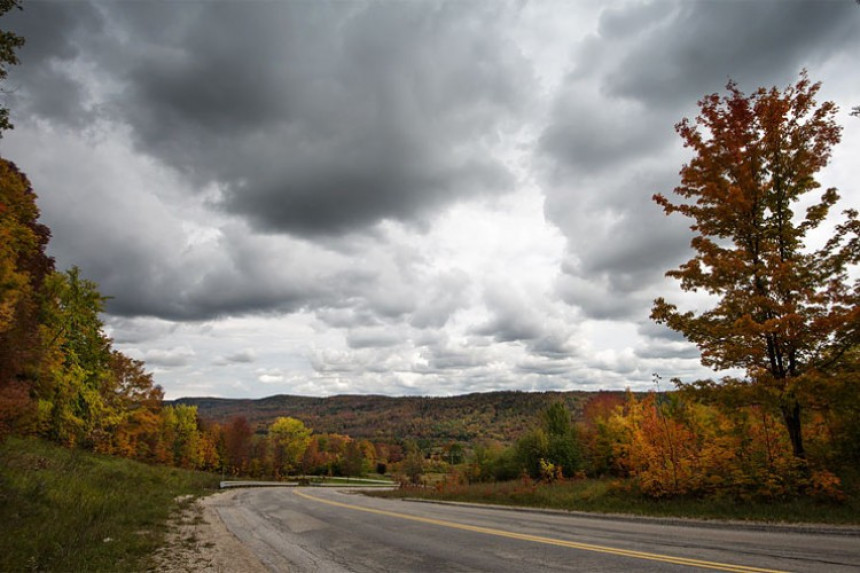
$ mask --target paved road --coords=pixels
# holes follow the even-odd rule
[[[480,508],[370,498],[345,489],[298,488],[259,488],[234,492],[214,505],[227,526],[271,571],[332,572],[431,572],[444,571],[541,572],[548,571],[629,572],[710,570],[745,572],[783,571],[860,572],[860,537],[854,535],[707,527]]]

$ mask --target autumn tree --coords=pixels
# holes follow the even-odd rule
[[[244,416],[236,416],[224,427],[223,431],[225,447],[225,457],[224,464],[231,469],[232,473],[241,475],[247,473],[250,462],[250,452],[253,434],[253,430]]]
[[[53,261],[45,252],[50,236],[48,228],[38,222],[39,214],[35,195],[27,178],[13,163],[0,158],[0,437],[11,430],[24,431],[28,419],[33,417],[32,387],[42,359],[40,316],[41,291],[46,278],[53,270]]]
[[[279,417],[269,427],[269,438],[272,444],[275,471],[280,475],[288,475],[300,469],[303,455],[311,440],[312,430],[306,427],[300,420],[289,417]]]
[[[588,473],[599,476],[608,474],[617,470],[614,447],[617,437],[611,430],[608,420],[625,404],[625,398],[623,394],[617,393],[602,392],[591,397],[586,403],[583,409],[582,422],[582,435],[584,464]]]
[[[714,305],[705,311],[682,311],[662,298],[655,300],[651,318],[681,333],[700,348],[702,364],[720,370],[740,368],[747,374],[743,379],[725,378],[724,383],[747,388],[750,401],[766,404],[779,410],[796,458],[805,458],[801,414],[818,387],[831,383],[858,343],[858,281],[851,282],[848,274],[858,261],[860,224],[855,210],[844,211],[845,217],[822,246],[815,248],[806,242],[808,235],[822,224],[839,199],[836,189],[827,189],[816,199],[810,195],[820,187],[815,175],[829,163],[832,148],[840,141],[840,127],[833,121],[838,108],[831,102],[817,103],[815,97],[821,85],[810,81],[804,71],[797,82],[783,90],[761,88],[746,97],[734,82],[728,82],[726,95],[711,94],[699,102],[700,113],[694,121],[683,119],[675,129],[694,156],[680,171],[681,183],[674,191],[681,199],[677,204],[659,194],[653,198],[669,214],[679,213],[691,220],[693,258],[667,273],[686,291],[704,291],[710,295]],[[804,213],[795,212],[801,202],[807,206]]]
[[[154,444],[157,439],[159,420],[163,397],[163,389],[154,383],[152,375],[146,371],[144,363],[129,357],[116,350],[111,350],[109,364],[111,375],[104,379],[105,383],[102,390],[107,405],[117,413],[114,426],[110,428],[110,453],[147,460],[154,455]]]
[[[205,438],[200,431],[196,406],[179,404],[165,407],[161,410],[157,460],[163,463],[188,468],[200,468],[204,466],[206,450]]]

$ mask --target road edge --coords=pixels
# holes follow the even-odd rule
[[[847,525],[843,526],[838,525],[807,523],[757,522],[748,521],[648,516],[629,514],[588,512],[582,511],[497,504],[489,504],[417,498],[399,498],[403,501],[490,509],[495,510],[509,510],[531,513],[581,517],[611,521],[621,521],[689,526],[716,529],[741,529],[753,531],[768,531],[804,534],[860,536],[860,526]]]

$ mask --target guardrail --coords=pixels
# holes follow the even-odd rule
[[[366,479],[358,478],[338,478],[328,479],[317,476],[302,476],[291,481],[270,481],[248,480],[225,480],[220,482],[220,488],[225,489],[243,487],[297,487],[301,486],[322,487],[397,487],[398,483],[387,480]]]

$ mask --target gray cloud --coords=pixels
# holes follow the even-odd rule
[[[538,339],[546,329],[544,324],[522,295],[502,285],[494,285],[486,291],[484,299],[492,315],[489,321],[477,326],[473,330],[474,334],[493,337],[497,342],[508,342]]]
[[[517,120],[528,98],[529,65],[513,45],[504,41],[501,29],[505,11],[483,4],[274,3],[204,2],[198,3],[110,3],[81,6],[80,14],[56,3],[40,4],[35,14],[22,16],[38,72],[21,75],[22,99],[45,93],[29,110],[51,120],[73,122],[85,109],[84,96],[60,98],[49,94],[71,94],[84,89],[67,70],[75,65],[88,65],[104,84],[96,107],[103,115],[128,124],[140,149],[183,172],[198,188],[214,181],[223,186],[218,205],[266,230],[304,235],[336,235],[369,227],[386,218],[409,221],[448,201],[477,193],[496,194],[509,191],[514,181],[505,164],[495,157],[486,137]],[[113,33],[87,36],[98,23]],[[44,29],[33,25],[36,16],[46,23]]]
[[[0,149],[32,177],[59,267],[78,265],[111,299],[106,320],[116,343],[156,368],[168,393],[248,393],[258,383],[266,392],[418,394],[513,389],[650,387],[650,375],[702,377],[695,350],[677,334],[647,320],[652,299],[674,286],[662,276],[688,256],[689,228],[679,217],[666,217],[650,198],[654,192],[671,193],[686,155],[672,127],[678,120],[696,113],[695,101],[735,77],[744,90],[789,83],[803,66],[845,105],[860,101],[850,79],[860,42],[860,10],[850,2],[624,2],[557,4],[506,2],[61,2],[28,0],[23,11],[3,18],[29,41],[5,87],[16,128],[0,141]]]
[[[426,328],[431,327],[440,328],[444,326],[455,311],[462,308],[468,304],[466,292],[471,281],[469,277],[464,271],[455,269],[440,275],[424,292],[424,299],[411,315],[410,324],[417,328]]]
[[[454,371],[461,372],[484,367],[492,361],[492,356],[487,347],[479,344],[472,344],[465,346],[454,344],[450,340],[444,339],[434,346],[425,350],[422,354],[427,363],[427,367],[417,365],[416,370],[425,373],[435,372],[442,373]]]
[[[247,364],[255,362],[258,358],[257,353],[253,348],[246,348],[229,355],[223,356],[220,362],[223,363],[232,363]]]
[[[83,56],[81,44],[105,34],[103,19],[97,9],[88,3],[30,2],[25,5],[22,11],[13,10],[4,19],[4,25],[25,38],[26,42],[18,54],[22,64],[11,72],[9,85],[13,86],[11,107],[15,115],[30,113],[53,119],[58,119],[79,129],[94,117],[87,101],[87,86],[78,79],[72,63]]]
[[[168,367],[181,367],[189,364],[195,356],[194,350],[187,347],[179,347],[167,349],[151,349],[146,351],[143,356],[146,363],[150,365]]]
[[[117,316],[108,316],[105,323],[107,333],[111,336],[114,343],[119,344],[135,344],[147,342],[175,332],[178,327],[177,323],[172,323],[156,319],[140,318],[128,318]]]
[[[804,65],[814,65],[860,45],[857,33],[858,10],[848,2],[760,2],[739,4],[732,2],[659,2],[606,7],[601,14],[597,30],[583,41],[573,58],[553,103],[549,121],[539,140],[538,163],[543,169],[547,217],[566,234],[570,256],[558,284],[558,294],[591,317],[640,320],[646,315],[650,292],[669,268],[674,268],[685,256],[690,234],[680,217],[666,218],[650,198],[654,192],[672,194],[684,156],[677,152],[679,140],[671,127],[684,116],[695,115],[695,102],[708,93],[721,90],[730,76],[749,92],[762,85],[790,83]]]
[[[369,348],[391,347],[403,342],[402,335],[388,328],[378,327],[374,328],[361,328],[350,331],[347,335],[346,340],[349,347],[354,349]]]
[[[627,51],[616,68],[608,74],[605,86],[608,93],[614,96],[647,102],[649,108],[662,107],[671,110],[697,100],[707,93],[720,91],[729,77],[752,88],[771,83],[782,85],[792,80],[802,66],[818,64],[832,55],[834,49],[845,49],[846,42],[860,45],[856,32],[857,7],[850,2],[746,2],[741,10],[730,2],[679,2],[674,9],[658,11],[659,2],[650,7],[651,16],[638,24],[642,32],[635,36],[633,49]],[[601,38],[607,42],[623,41],[634,18],[637,22],[644,11],[640,9],[629,14],[608,10],[601,22]]]

